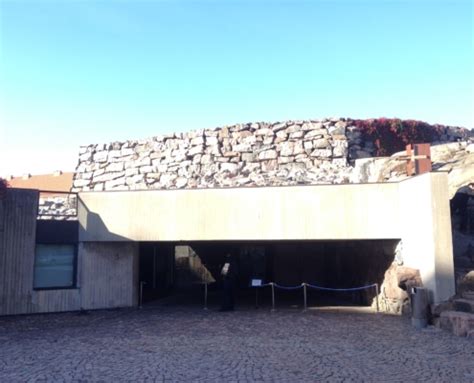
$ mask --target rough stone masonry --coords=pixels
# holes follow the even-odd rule
[[[140,140],[81,146],[72,191],[133,190],[257,186],[297,185],[302,184],[335,184],[351,182],[352,163],[357,159],[373,157],[375,150],[374,141],[367,139],[351,120],[339,118],[330,119],[268,123],[249,123],[183,133],[173,133]],[[461,139],[466,131],[462,128],[444,127],[443,142],[452,142]]]

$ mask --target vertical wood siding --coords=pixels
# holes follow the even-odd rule
[[[34,311],[32,300],[33,274],[37,207],[39,194],[36,190],[8,189],[5,198],[0,201],[0,219],[0,315],[26,313]]]
[[[41,290],[33,291],[34,265],[36,240],[37,212],[39,194],[36,190],[16,189],[11,188],[7,190],[6,198],[0,201],[0,315],[69,311],[83,309],[107,308],[137,305],[138,275],[138,245],[133,243],[91,243],[79,245],[77,265],[77,288],[73,289]]]

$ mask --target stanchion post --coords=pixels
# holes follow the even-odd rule
[[[308,310],[307,309],[307,294],[306,283],[301,284],[303,285],[304,299],[304,311]]]
[[[275,283],[271,282],[272,298],[272,311],[275,311],[275,299],[274,284]]]
[[[207,304],[208,300],[208,285],[206,282],[204,285],[204,310],[208,310]]]
[[[255,288],[255,308],[258,309],[258,289],[260,288],[256,287]]]
[[[379,290],[378,283],[375,284],[376,294],[376,308],[378,314],[379,312]]]
[[[142,308],[143,298],[143,286],[145,283],[144,281],[140,281],[140,290],[139,295],[140,293],[139,300],[139,306],[140,310]]]

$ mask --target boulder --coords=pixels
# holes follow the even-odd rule
[[[454,311],[445,311],[441,313],[440,318],[439,325],[442,329],[447,330],[458,336],[467,336],[470,332],[474,330],[474,314],[462,312]]]
[[[474,292],[474,270],[472,270],[467,273],[461,280],[458,284],[458,293],[462,294],[463,293],[469,291],[470,291]]]

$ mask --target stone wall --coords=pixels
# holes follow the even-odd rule
[[[40,194],[38,209],[38,219],[49,220],[47,219],[62,220],[77,220],[77,196],[74,194],[67,194],[48,196],[44,196]]]
[[[349,182],[355,159],[372,157],[376,150],[374,142],[356,126],[355,120],[339,119],[325,119],[318,121],[292,121],[273,123],[257,123],[239,124],[227,127],[156,136],[145,140],[118,142],[85,146],[81,146],[72,191],[132,190],[254,186],[268,186]],[[465,134],[462,129],[446,127],[443,131],[443,140],[456,141]]]

